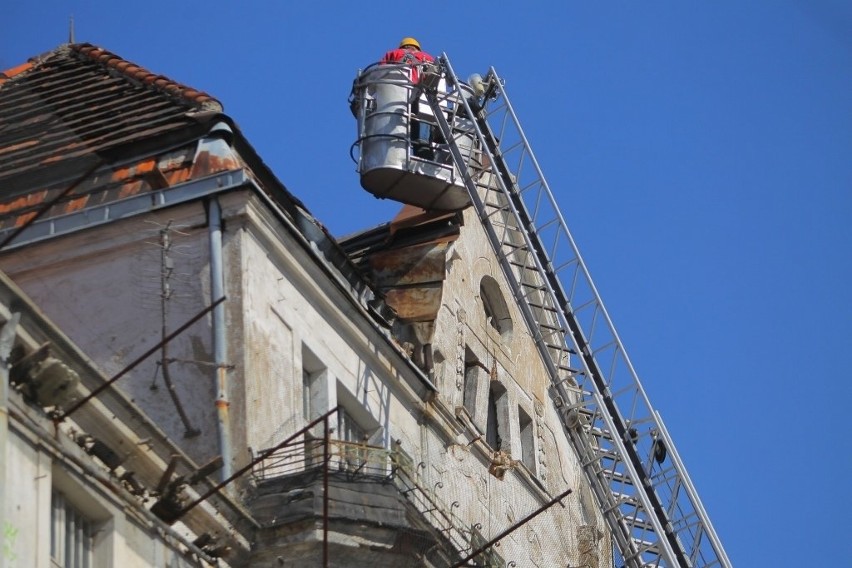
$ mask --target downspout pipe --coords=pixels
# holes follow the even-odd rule
[[[232,474],[232,462],[233,458],[229,412],[229,391],[225,312],[225,304],[221,303],[214,308],[212,315],[213,349],[216,374],[216,400],[218,447],[223,459],[224,465],[220,471],[221,481],[230,478]],[[208,222],[210,258],[211,297],[213,301],[223,297],[225,293],[222,235],[222,225],[221,210],[218,200],[214,195],[208,202]]]
[[[6,481],[8,464],[8,423],[9,363],[9,358],[14,342],[20,317],[20,313],[13,313],[9,319],[0,330],[0,529],[5,534],[7,527],[7,520],[5,516],[7,485]]]

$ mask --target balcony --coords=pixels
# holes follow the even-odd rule
[[[416,474],[419,469],[402,449],[389,449],[332,438],[327,416],[312,429],[306,429],[272,451],[261,452],[251,472],[253,489],[248,504],[261,527],[253,552],[252,563],[277,566],[337,566],[374,568],[378,566],[446,567],[455,565],[483,540],[475,526],[469,526],[452,512],[458,504],[447,505]],[[505,562],[491,548],[464,566],[505,566]]]

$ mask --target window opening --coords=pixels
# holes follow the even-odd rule
[[[521,460],[530,472],[535,473],[535,454],[533,422],[530,416],[525,412],[523,408],[519,406],[518,411],[519,427],[521,447]]]
[[[488,324],[492,328],[499,334],[503,340],[510,340],[513,327],[508,306],[504,298],[499,285],[495,279],[489,276],[484,276],[481,281],[480,286],[480,296],[485,317]]]
[[[487,295],[483,295],[483,308],[486,316],[486,320],[492,328],[499,332],[500,331],[498,319]]]
[[[327,376],[327,370],[319,358],[303,344],[302,349],[302,408],[304,421],[310,421],[320,416],[327,411],[328,404],[324,378]]]
[[[498,419],[497,414],[498,410],[497,405],[497,397],[494,389],[489,389],[488,406],[486,430],[486,442],[493,450],[500,450],[502,439],[500,435]]]
[[[93,523],[65,499],[64,494],[54,489],[51,498],[51,529],[50,552],[54,565],[64,568],[90,568],[92,564],[93,540]]]
[[[338,413],[338,439],[349,444],[366,444],[367,438],[366,432],[346,410],[345,408],[339,408]],[[367,449],[361,447],[346,445],[341,445],[340,449],[339,464],[339,469],[343,471],[357,472],[366,464],[366,459]]]
[[[476,363],[466,363],[465,370],[464,379],[463,406],[471,417],[477,416],[476,409],[476,398],[478,374],[482,371]]]
[[[312,374],[304,368],[302,371],[302,380],[303,394],[302,398],[303,406],[303,416],[307,422],[311,420],[311,390]]]
[[[359,443],[365,443],[367,438],[366,432],[346,410],[345,408],[341,408],[338,412],[338,439],[348,442]]]

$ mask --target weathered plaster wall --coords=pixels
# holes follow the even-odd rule
[[[160,341],[163,324],[161,300],[164,269],[161,257],[160,229],[172,222],[170,257],[174,265],[168,276],[170,295],[167,305],[166,330],[171,332],[209,305],[209,258],[203,206],[199,203],[94,229],[29,247],[22,253],[12,253],[0,259],[0,266],[74,342],[78,344],[108,377],[116,374]],[[206,317],[168,344],[168,366],[176,394],[192,427],[200,432],[197,436],[185,437],[186,429],[163,379],[162,352],[156,352],[115,384],[149,415],[154,421],[194,459],[202,463],[217,454],[214,391],[215,369],[212,363],[210,319]]]
[[[375,343],[358,322],[366,316],[351,304],[287,231],[254,202],[236,195],[223,202],[231,238],[239,242],[240,259],[239,271],[231,270],[229,279],[240,278],[241,320],[235,327],[244,330],[241,344],[231,343],[237,372],[244,380],[244,408],[233,411],[245,416],[245,444],[256,451],[275,445],[303,427],[308,421],[303,409],[303,369],[319,364],[324,368],[313,401],[312,418],[347,401],[361,408],[349,408],[356,414],[367,415],[379,428],[369,440],[371,444],[389,446],[389,432],[417,429],[406,404],[415,396],[401,385],[388,354],[389,346]],[[345,401],[338,400],[338,387],[349,393]],[[310,352],[312,363],[303,362],[303,353]]]
[[[601,560],[608,557],[609,545],[604,522],[591,497],[584,475],[563,431],[558,414],[549,396],[550,379],[504,277],[482,226],[472,209],[466,212],[461,238],[452,245],[443,302],[439,313],[433,345],[437,352],[435,378],[440,389],[439,402],[454,410],[466,407],[465,390],[468,395],[463,441],[474,443],[457,445],[433,454],[431,471],[440,479],[451,478],[462,482],[447,486],[454,493],[449,501],[458,500],[463,504],[457,510],[472,522],[494,522],[484,533],[491,535],[539,507],[544,496],[539,487],[554,495],[570,487],[575,492],[566,499],[567,508],[557,506],[513,535],[500,548],[506,561],[517,560],[528,552],[533,565],[544,566],[579,562],[580,532],[592,532],[599,536],[593,543]],[[498,428],[502,441],[500,449],[511,454],[515,461],[523,458],[522,438],[519,423],[519,408],[532,419],[534,467],[518,464],[501,481],[488,473],[489,449],[482,441],[486,432],[488,392],[494,380],[506,390],[505,399],[498,404]],[[487,321],[481,293],[482,278],[490,278],[497,282],[511,321],[511,331],[506,330],[508,322],[502,321],[500,331]],[[470,367],[471,354],[482,367]],[[598,566],[608,566],[604,559]]]
[[[577,564],[582,544],[604,526],[585,493],[583,477],[548,395],[549,380],[480,226],[469,210],[460,240],[452,245],[443,301],[432,342],[436,352],[434,379],[440,391],[436,403],[425,404],[408,384],[418,382],[415,371],[400,363],[398,352],[375,328],[369,316],[349,302],[341,288],[261,202],[247,191],[222,196],[226,280],[229,395],[235,465],[247,463],[252,453],[276,444],[304,426],[302,368],[323,367],[313,400],[315,415],[342,403],[370,429],[369,444],[400,448],[413,458],[420,483],[433,491],[466,528],[478,523],[486,539],[542,506],[551,496],[570,486],[575,492],[566,502],[506,539],[498,552],[508,561],[530,558],[534,566]],[[172,329],[209,304],[209,261],[204,207],[193,204],[32,247],[26,257],[4,257],[0,262],[39,304],[109,374],[116,372],[159,340],[161,321],[159,299],[161,262],[157,242],[158,229],[171,219],[184,234],[173,237],[182,254],[175,254],[174,271],[186,277],[175,281],[169,323]],[[159,378],[157,390],[149,388],[158,371],[155,356],[117,384],[199,463],[217,454],[210,319],[206,317],[170,346],[170,356],[183,361],[173,363],[176,389],[191,420],[202,432],[197,438],[184,439],[184,428]],[[466,361],[472,354],[484,367],[477,405],[487,404],[487,388],[494,379],[506,390],[499,422],[505,452],[518,461],[522,457],[518,406],[533,420],[534,467],[517,464],[500,480],[488,472],[492,454],[483,441],[487,411],[456,413],[464,404]],[[487,322],[479,291],[483,276],[491,277],[501,288],[513,329],[502,334]],[[607,538],[593,542],[600,557],[606,559]]]

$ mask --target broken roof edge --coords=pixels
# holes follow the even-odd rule
[[[158,75],[139,65],[123,58],[101,47],[88,43],[65,43],[46,53],[32,57],[26,62],[0,72],[0,88],[25,76],[31,71],[43,65],[56,55],[67,53],[73,53],[84,60],[89,60],[130,80],[171,97],[178,98],[201,109],[221,112],[225,109],[220,101],[205,92],[173,80],[163,75]]]
[[[100,47],[87,43],[66,44],[68,49],[90,59],[131,79],[171,96],[181,98],[206,110],[212,110],[222,112],[224,108],[221,102],[204,92],[175,81],[163,75],[156,74],[139,65],[124,59],[113,53]]]
[[[328,229],[309,209],[305,203],[292,193],[265,162],[249,141],[242,133],[236,122],[225,114],[220,114],[220,118],[230,126],[233,131],[233,148],[246,165],[256,183],[257,189],[281,207],[286,216],[293,222],[293,229],[309,242],[314,244],[317,250],[335,269],[355,290],[367,287],[375,298],[382,295],[373,279],[356,264],[338,238],[334,237]]]

